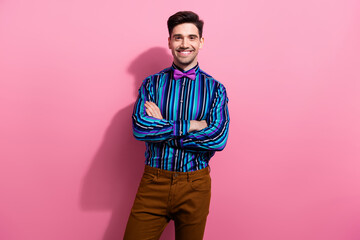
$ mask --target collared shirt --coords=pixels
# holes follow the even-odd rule
[[[198,65],[194,67],[196,74],[196,79],[192,80],[186,77],[176,80],[172,77],[174,69],[183,70],[179,68],[173,63],[172,66],[146,78],[143,82],[139,90],[139,96],[134,106],[133,117],[133,134],[137,140],[145,141],[146,145],[145,160],[145,164],[154,167],[166,170],[173,171],[185,172],[198,170],[207,167],[210,159],[216,152],[224,149],[227,141],[229,124],[228,101],[225,87],[211,76],[200,69]],[[147,115],[144,104],[147,100],[153,102],[159,107],[163,117],[161,120]],[[208,127],[199,131],[195,131],[189,132],[190,124],[190,120],[206,120]]]

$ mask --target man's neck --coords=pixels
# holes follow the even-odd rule
[[[178,68],[184,72],[185,72],[193,68],[198,64],[196,60],[195,62],[188,65],[179,64],[175,62],[174,63],[176,66]]]

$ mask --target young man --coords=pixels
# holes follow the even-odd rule
[[[210,159],[216,152],[224,149],[228,136],[229,117],[227,104],[228,100],[224,86],[199,68],[197,60],[197,55],[204,42],[202,35],[203,21],[199,19],[198,15],[189,11],[183,11],[172,15],[167,21],[169,33],[168,44],[173,56],[173,62],[172,66],[146,78],[139,90],[139,96],[134,106],[133,119],[133,133],[137,140],[145,141],[146,147],[145,158],[145,170],[129,218],[124,238],[128,240],[158,239],[169,221],[174,220],[177,240],[198,240],[203,238],[206,221],[209,209],[211,190],[211,182],[208,163]]]

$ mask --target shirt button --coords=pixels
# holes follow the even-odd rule
[[[181,103],[183,103],[183,100],[180,100]]]
[[[181,136],[182,132],[182,131],[179,132]]]

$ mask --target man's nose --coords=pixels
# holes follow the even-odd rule
[[[185,38],[184,38],[181,45],[182,48],[188,48],[189,47],[189,43],[187,39]]]

